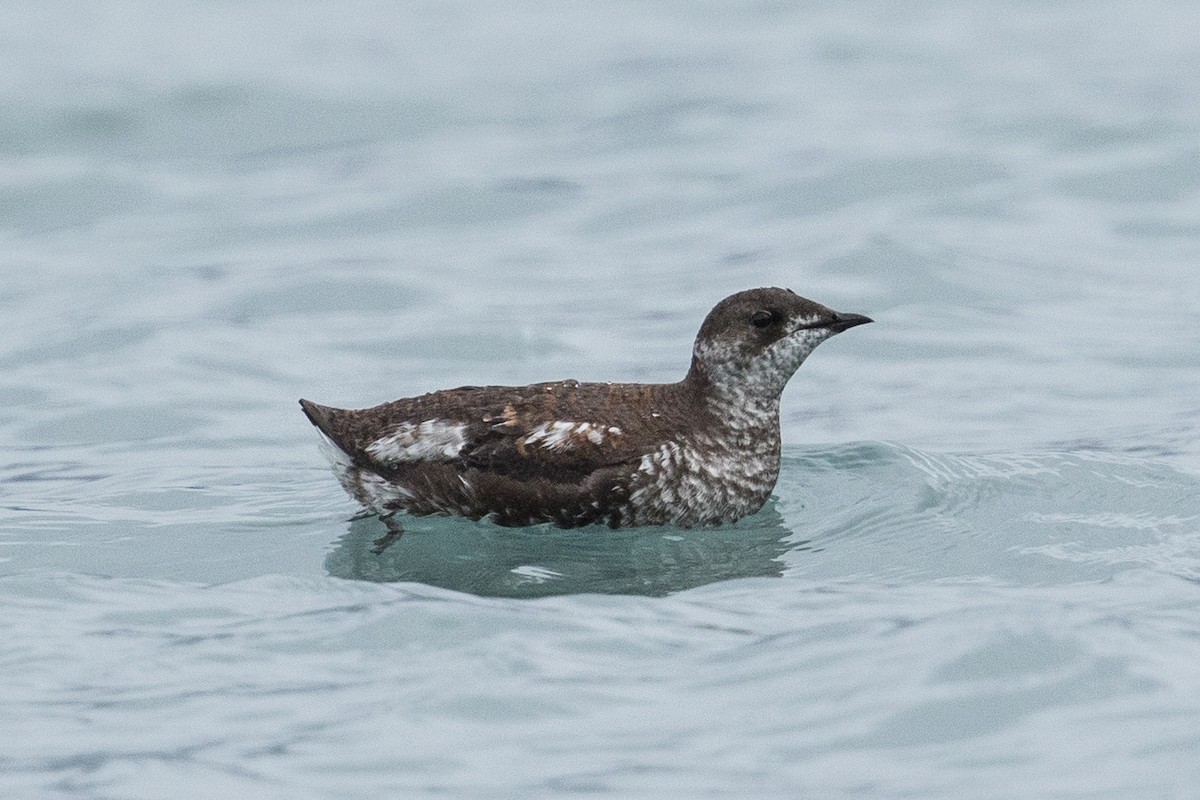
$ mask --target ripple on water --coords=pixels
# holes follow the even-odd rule
[[[5,733],[7,785],[70,784],[85,792],[158,797],[183,775],[248,796],[324,793],[366,798],[394,791],[463,793],[487,777],[489,791],[546,795],[545,787],[591,783],[609,791],[646,788],[647,774],[663,776],[663,789],[697,795],[748,788],[772,796],[794,786],[841,795],[870,782],[882,795],[975,796],[980,780],[998,781],[1021,797],[1154,788],[1166,797],[1200,774],[1183,756],[1200,742],[1187,720],[1199,715],[1197,585],[1142,569],[1105,583],[1021,588],[980,582],[896,583],[750,579],[703,587],[661,598],[578,595],[529,601],[480,597],[426,586],[270,576],[216,586],[48,573],[0,579],[0,600],[8,610],[0,665],[10,677],[0,732]]]
[[[919,576],[938,579],[967,577],[1030,583],[1101,579],[1113,576],[1132,561],[1142,565],[1168,566],[1176,575],[1195,575],[1200,549],[1200,505],[1196,500],[1200,478],[1163,463],[1101,453],[1049,453],[966,456],[931,453],[894,445],[869,444],[819,450],[790,457],[777,490],[780,510],[790,528],[812,542],[812,553],[787,559],[798,575],[830,577],[864,574]]]

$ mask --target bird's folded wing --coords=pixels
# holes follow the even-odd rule
[[[304,401],[305,411],[321,431],[360,465],[382,474],[408,469],[425,462],[486,471],[522,479],[542,478],[554,481],[575,481],[598,469],[639,461],[644,451],[619,423],[582,417],[587,415],[564,408],[555,408],[556,416],[549,416],[543,404],[529,401],[528,397],[501,398],[501,402],[469,402],[475,398],[471,387],[439,394],[440,403],[420,402],[416,398],[361,411],[331,409]]]

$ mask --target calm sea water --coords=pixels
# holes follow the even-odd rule
[[[678,3],[6,3],[0,41],[0,793],[7,798],[737,797],[1200,798],[1200,197],[1200,5],[1184,2]],[[775,498],[761,514],[722,530],[551,531],[425,518],[381,557],[370,552],[381,525],[360,519],[327,470],[295,399],[358,407],[451,385],[560,379],[665,381],[681,377],[699,320],[727,292],[775,284],[878,321],[821,346],[785,393],[785,463]]]

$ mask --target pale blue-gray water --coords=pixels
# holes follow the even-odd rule
[[[0,42],[0,790],[4,798],[786,797],[790,798],[1200,798],[1200,35],[1200,5],[1188,2],[550,2],[471,3],[5,3]],[[711,530],[510,530],[453,519],[423,518],[381,556],[371,551],[383,525],[360,519],[328,470],[296,398],[355,408],[453,385],[564,379],[668,382],[682,376],[700,319],[726,293],[773,284],[877,320],[821,346],[784,393],[785,466],[768,508],[734,526]]]

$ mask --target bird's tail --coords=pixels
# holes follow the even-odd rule
[[[317,427],[323,434],[332,440],[335,440],[334,427],[334,414],[337,409],[320,405],[301,398],[299,402],[305,414],[313,425]]]

